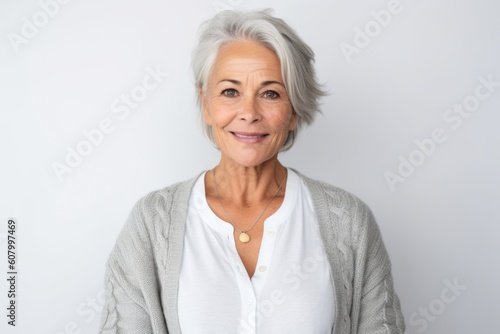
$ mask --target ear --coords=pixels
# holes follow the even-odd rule
[[[208,110],[208,103],[207,98],[205,92],[203,92],[203,88],[201,86],[198,88],[198,92],[200,99],[201,105],[203,118],[205,123],[210,126],[212,125],[212,122],[210,114]]]

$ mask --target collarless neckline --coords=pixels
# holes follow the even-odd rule
[[[234,228],[232,224],[218,217],[209,206],[206,198],[204,181],[207,170],[198,177],[193,188],[193,195],[192,202],[197,211],[203,216],[210,227],[220,233],[225,234],[234,232]],[[283,201],[278,209],[264,221],[264,225],[272,225],[275,227],[283,223],[290,214],[296,202],[298,192],[300,191],[298,175],[291,169],[287,167],[287,176],[285,192]]]

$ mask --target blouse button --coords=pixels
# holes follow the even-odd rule
[[[271,230],[272,231],[268,231],[267,234],[269,237],[273,237],[275,234],[275,232]]]
[[[268,268],[264,265],[262,265],[259,267],[259,271],[261,272],[265,272],[267,269]]]

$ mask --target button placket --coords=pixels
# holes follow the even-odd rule
[[[251,281],[238,253],[233,235],[234,231],[231,225],[231,231],[227,230],[226,250],[229,254],[228,255],[238,286],[240,294],[241,311],[240,328],[246,328],[244,333],[255,334],[256,332],[256,322],[255,315],[257,312],[257,303],[255,293]]]
[[[258,259],[255,270],[254,274],[251,280],[255,294],[258,300],[263,289],[268,276],[274,250],[276,238],[273,236],[275,236],[278,223],[274,220],[269,220],[265,222],[262,241]]]

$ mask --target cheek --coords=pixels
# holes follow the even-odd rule
[[[280,116],[275,119],[273,123],[276,124],[276,130],[280,132],[285,131],[283,132],[288,132],[290,128],[294,121],[293,113],[292,115],[291,111],[287,108],[282,108],[284,109],[279,112]]]
[[[208,104],[205,110],[204,115],[205,122],[209,125],[216,127],[222,127],[228,124],[232,120],[231,113],[231,109],[226,105],[212,101],[212,102]]]
[[[222,111],[219,111],[217,114],[213,115],[213,118],[214,126],[218,128],[223,128],[227,126],[227,125],[231,123],[232,119],[229,114]]]

